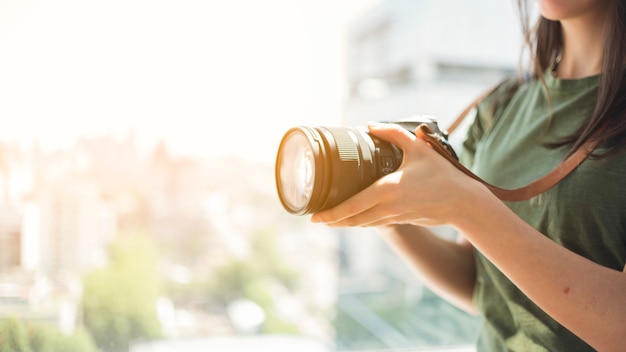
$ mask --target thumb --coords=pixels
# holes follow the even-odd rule
[[[397,124],[391,123],[369,122],[368,127],[371,134],[386,141],[396,145],[402,150],[406,150],[415,139],[416,137],[410,132],[406,129]]]

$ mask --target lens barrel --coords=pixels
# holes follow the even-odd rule
[[[286,132],[281,142],[276,161],[276,181],[279,198],[285,209],[292,214],[304,215],[330,208],[336,205],[367,187],[377,179],[396,170],[402,162],[402,151],[390,143],[375,138],[363,129],[336,127],[295,127]]]

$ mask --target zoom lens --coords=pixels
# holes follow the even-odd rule
[[[365,188],[382,176],[396,170],[402,161],[402,152],[391,144],[374,138],[367,132],[361,129],[322,127],[296,127],[289,130],[282,139],[276,161],[276,181],[279,198],[285,209],[291,213],[299,215],[309,214],[332,207]]]

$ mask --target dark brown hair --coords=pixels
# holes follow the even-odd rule
[[[604,47],[602,66],[596,103],[593,113],[577,131],[561,140],[550,144],[551,147],[570,146],[570,154],[588,141],[603,147],[603,151],[594,153],[594,157],[604,157],[613,155],[626,149],[626,79],[624,67],[626,60],[626,2],[619,0],[609,0],[608,14],[606,21],[606,41]],[[518,7],[526,45],[531,56],[530,67],[531,74],[536,78],[541,78],[548,68],[549,69],[562,49],[563,41],[560,22],[540,17],[534,27],[530,27],[530,1],[518,0]]]

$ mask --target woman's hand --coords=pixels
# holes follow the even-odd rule
[[[392,224],[410,224],[424,226],[431,226],[449,224],[454,217],[464,215],[470,209],[472,192],[487,190],[480,183],[466,176],[428,146],[425,142],[398,125],[371,123],[368,128],[373,135],[394,144],[404,151],[404,159],[398,170],[381,178],[362,191],[333,208],[314,214],[311,220],[315,222],[324,222],[331,226],[378,226]]]

